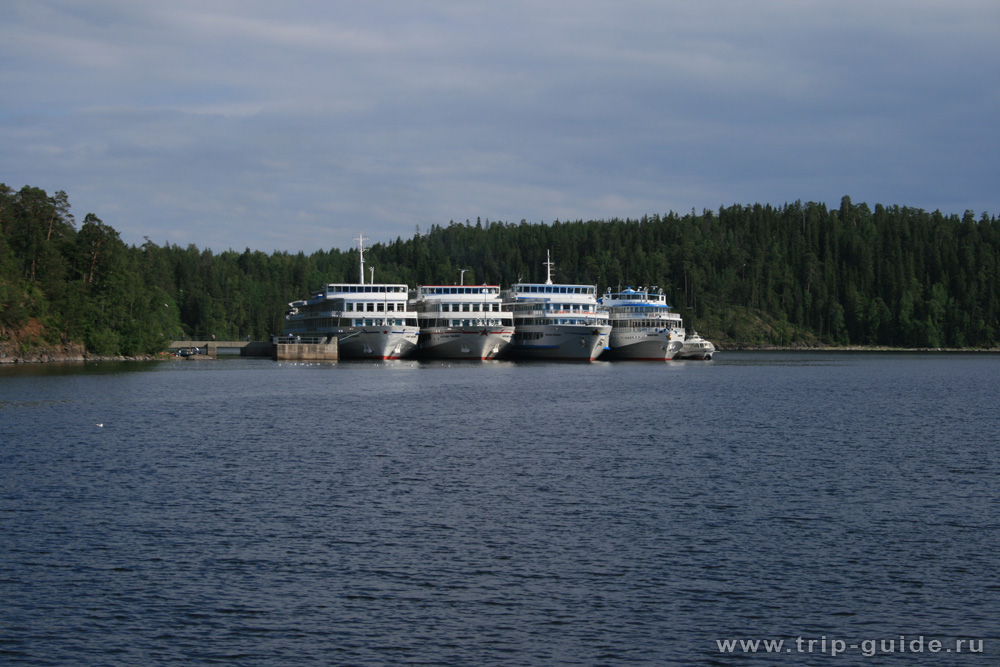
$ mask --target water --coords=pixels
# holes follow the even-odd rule
[[[297,365],[245,360],[0,368],[0,663],[14,665],[664,665],[995,664],[1000,646],[1000,453],[1000,357],[989,355],[722,353],[715,361],[662,364],[437,364],[406,362]],[[718,642],[732,639],[785,641],[776,653],[720,650]],[[830,656],[837,640],[844,642],[843,656]]]

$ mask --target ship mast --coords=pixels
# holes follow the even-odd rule
[[[550,256],[550,252],[551,251],[547,250],[547,260],[544,264],[546,265],[547,269],[547,279],[545,284],[552,285],[552,278],[551,276],[552,268],[554,265],[551,261]]]
[[[360,277],[360,284],[365,284],[364,267],[364,261],[363,257],[364,249],[364,241],[369,239],[361,235],[354,240],[357,240],[359,244]]]

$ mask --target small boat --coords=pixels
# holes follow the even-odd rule
[[[686,338],[681,348],[677,353],[674,358],[680,360],[711,360],[716,351],[714,344],[702,338],[696,331],[692,331],[691,335]]]

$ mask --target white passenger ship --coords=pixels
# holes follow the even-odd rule
[[[418,285],[416,298],[411,301],[411,306],[415,312],[420,329],[418,352],[420,356],[433,359],[462,359],[485,360],[495,359],[502,355],[510,344],[514,330],[511,312],[502,310],[500,287],[496,285]]]
[[[547,279],[545,283],[516,283],[506,294],[505,307],[510,308],[513,315],[515,334],[510,348],[511,356],[527,359],[578,360],[594,361],[604,350],[611,330],[607,312],[598,310],[595,285],[553,284],[551,277],[552,262],[547,258]]]
[[[672,359],[681,348],[685,335],[682,317],[671,311],[662,289],[641,287],[637,290],[629,287],[614,293],[609,289],[599,301],[600,307],[608,311],[612,328],[605,358],[623,360],[653,360],[662,361]]]
[[[337,340],[339,359],[397,359],[412,355],[417,346],[419,330],[416,313],[408,309],[408,287],[404,284],[365,284],[363,237],[359,237],[360,283],[332,283],[313,293],[309,299],[291,302],[287,311],[284,332],[286,336],[310,340]]]

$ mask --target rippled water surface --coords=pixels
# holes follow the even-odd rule
[[[1000,357],[989,355],[720,353],[715,361],[660,364],[439,364],[403,362],[300,365],[242,360],[0,368],[0,663],[15,665],[465,665],[996,664],[1000,658]],[[982,653],[944,651],[862,657],[862,641],[901,638],[981,641]],[[788,642],[778,653],[721,652],[719,640],[780,638]],[[819,638],[858,645],[835,658],[820,649]]]

